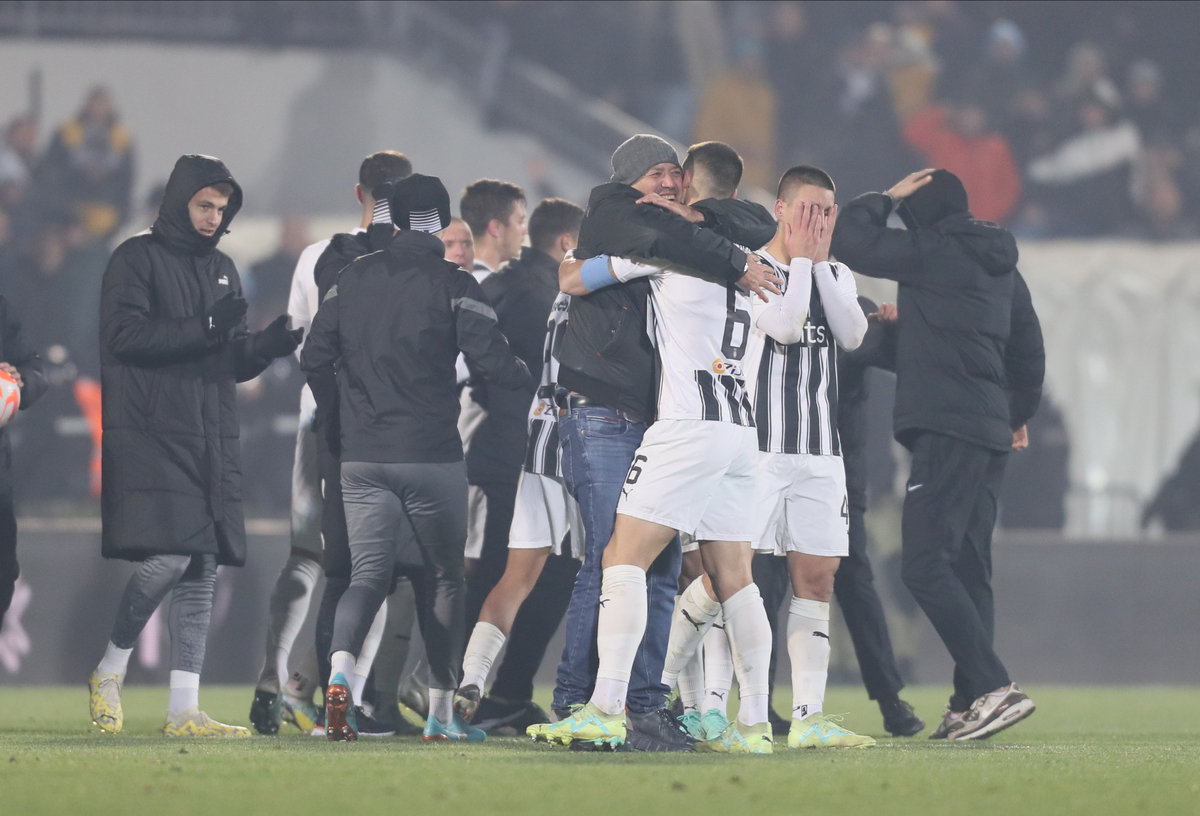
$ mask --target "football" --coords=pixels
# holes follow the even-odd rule
[[[0,427],[7,425],[15,415],[20,405],[20,387],[12,375],[5,371],[0,371]]]

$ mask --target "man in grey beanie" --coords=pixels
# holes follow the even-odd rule
[[[676,151],[666,140],[651,134],[638,134],[629,138],[618,147],[612,157],[613,174],[610,181],[623,184],[632,185],[652,168],[661,163],[668,163],[680,167],[680,162]]]

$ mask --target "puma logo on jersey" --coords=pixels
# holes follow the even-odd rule
[[[227,276],[223,276],[218,279],[217,284],[220,285],[229,285],[229,281]]]

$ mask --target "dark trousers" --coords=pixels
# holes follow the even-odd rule
[[[514,478],[512,482],[490,482],[477,485],[486,495],[486,510],[483,541],[480,554],[467,581],[466,610],[466,622],[468,631],[472,630],[487,597],[503,575],[507,564],[509,533],[513,518],[518,481]]]
[[[904,686],[895,659],[883,606],[875,588],[873,573],[867,554],[868,543],[865,525],[866,495],[865,450],[844,450],[849,512],[849,555],[842,560],[835,578],[835,595],[849,631],[859,665],[863,682],[871,700],[895,698]]]
[[[336,611],[339,601],[350,584],[352,566],[342,493],[340,471],[340,459],[329,450],[324,433],[317,432],[318,469],[323,503],[321,525],[323,544],[322,563],[326,579],[316,621],[315,634],[319,679],[323,690],[326,686],[331,670],[330,659]]]
[[[20,573],[16,554],[17,540],[17,530],[12,493],[7,491],[0,495],[0,622],[10,606],[16,581]]]
[[[1012,682],[993,648],[994,626],[994,603],[990,583],[992,571],[991,542],[997,514],[997,502],[1008,454],[944,435],[925,432],[915,439],[912,449],[912,466],[903,509],[902,534],[902,578],[955,660],[954,693],[950,702],[952,711],[965,711],[976,698]]]

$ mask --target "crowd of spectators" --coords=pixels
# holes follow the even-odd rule
[[[1116,236],[1162,239],[1192,238],[1200,229],[1200,130],[1171,99],[1187,89],[1186,76],[1167,76],[1166,66],[1151,57],[1171,50],[1144,24],[1149,14],[1165,20],[1162,8],[1140,14],[1128,4],[1064,4],[1053,10],[1036,4],[908,1],[836,4],[795,2],[635,3],[506,2],[453,4],[453,13],[503,35],[512,53],[546,64],[584,90],[604,98],[683,142],[718,139],[734,145],[746,160],[746,182],[770,189],[784,168],[800,162],[816,163],[833,173],[843,198],[887,185],[917,167],[945,167],[963,178],[977,217],[1003,223],[1025,238]]]

